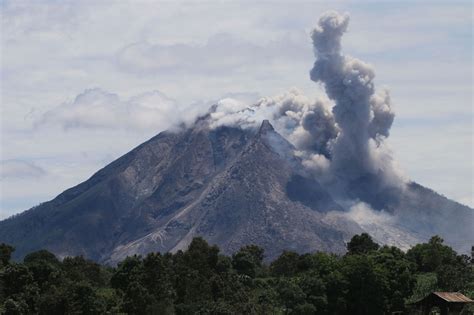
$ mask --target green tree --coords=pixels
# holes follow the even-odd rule
[[[126,258],[121,262],[119,263],[117,268],[115,272],[112,276],[110,282],[112,287],[120,290],[124,292],[127,290],[129,283],[136,282],[140,283],[143,278],[145,277],[143,265],[143,262],[140,256],[133,255]]]
[[[149,253],[143,260],[143,271],[146,276],[142,279],[142,283],[155,300],[156,302],[154,307],[162,310],[162,313],[169,312],[173,307],[173,303],[176,293],[173,286],[174,276],[172,266],[172,261],[170,255],[168,254],[164,256],[159,253]]]
[[[187,265],[193,269],[198,271],[204,274],[209,274],[215,269],[218,259],[219,248],[216,246],[210,246],[204,239],[200,237],[196,237],[191,242],[188,249],[185,253],[184,258]]]
[[[337,315],[348,314],[347,309],[347,303],[346,296],[348,295],[349,287],[349,283],[345,276],[341,272],[340,270],[335,270],[330,273],[324,276],[324,279],[326,287],[326,293],[328,304],[327,310],[327,314]]]
[[[376,251],[379,247],[379,245],[373,241],[370,235],[366,233],[363,233],[359,235],[354,235],[350,241],[347,245],[348,253],[349,255],[358,254],[366,254],[372,251]]]
[[[119,314],[122,308],[122,301],[120,296],[117,291],[109,287],[101,288],[96,290],[96,295],[102,308],[106,314]]]
[[[216,264],[216,271],[220,273],[226,273],[231,271],[232,267],[232,259],[227,256],[223,255],[219,254],[221,255],[218,255],[218,260]]]
[[[388,285],[385,281],[384,276],[374,266],[374,262],[370,257],[363,255],[349,255],[343,258],[342,272],[348,284],[346,297],[347,305],[347,313],[355,315],[372,315],[383,314],[387,309],[385,292],[387,292]]]
[[[295,314],[341,315],[350,314],[385,314],[403,310],[405,302],[417,300],[436,290],[460,291],[472,297],[474,293],[474,278],[473,269],[467,256],[459,255],[438,237],[433,237],[428,243],[416,245],[406,254],[396,247],[383,246],[379,248],[367,234],[354,237],[348,246],[348,254],[343,257],[325,253],[298,254],[293,252],[284,252],[268,266],[263,261],[263,250],[257,246],[245,246],[231,257],[220,254],[218,247],[209,245],[203,238],[195,238],[191,243],[188,250],[170,254],[151,253],[144,257],[138,256],[127,257],[115,268],[105,267],[81,257],[67,257],[62,263],[50,252],[43,250],[28,254],[22,263],[11,262],[10,258],[13,248],[3,244],[0,250],[4,258],[0,260],[0,314],[119,314]]]
[[[272,275],[277,276],[283,276],[290,277],[296,275],[298,272],[299,254],[291,251],[284,251],[279,257],[270,264],[270,270]]]
[[[292,312],[298,305],[306,303],[306,296],[304,292],[296,282],[291,279],[284,278],[280,278],[277,284],[276,288],[279,298],[280,303],[284,306],[287,313]]]
[[[18,301],[10,298],[5,301],[2,314],[9,315],[19,315],[28,314],[29,307],[25,301],[21,300]]]
[[[106,269],[96,263],[81,256],[64,258],[62,265],[62,268],[67,276],[67,278],[75,282],[89,282],[91,285],[100,287],[108,284],[110,276]]]
[[[1,274],[3,282],[5,286],[4,292],[6,296],[11,296],[23,292],[28,285],[34,285],[33,276],[29,269],[25,265],[21,264],[10,264],[3,269]]]
[[[415,275],[416,281],[414,287],[412,291],[412,295],[407,299],[407,302],[415,302],[423,298],[429,294],[437,289],[438,285],[437,277],[435,273],[423,273]]]
[[[437,236],[433,236],[428,243],[418,244],[414,246],[414,247],[407,251],[407,257],[417,265],[417,271],[424,272],[435,272],[442,265],[448,265],[455,262],[457,254],[453,249],[448,246],[444,245],[444,241],[441,237]]]
[[[6,266],[9,262],[11,258],[11,256],[15,249],[11,246],[7,244],[3,243],[1,243],[0,246],[0,267],[2,266]]]
[[[379,250],[370,254],[374,263],[374,267],[380,276],[382,276],[386,285],[386,290],[384,293],[387,300],[387,312],[403,311],[405,308],[405,300],[410,296],[415,284],[416,280],[414,276],[415,265],[407,259],[405,253],[395,247],[384,246]]]
[[[153,297],[143,285],[136,281],[131,281],[127,286],[124,293],[123,302],[123,309],[126,313],[131,314],[152,314],[151,310],[157,301]]]
[[[59,286],[54,285],[48,288],[48,290],[44,291],[39,298],[38,302],[38,306],[39,314],[44,315],[57,315],[66,314],[68,307],[68,300],[69,296],[67,280],[63,279],[61,280],[65,281]]]
[[[249,245],[242,248],[232,256],[232,265],[235,270],[240,274],[244,274],[250,277],[254,278],[261,269],[264,255],[264,251],[262,248],[255,245]]]
[[[67,308],[66,313],[71,314],[86,314],[88,315],[103,314],[105,310],[105,306],[99,299],[94,288],[92,286],[89,281],[82,281],[78,282],[71,282],[68,287],[67,294]]]
[[[50,285],[55,282],[57,282],[60,277],[61,269],[60,271],[61,264],[54,254],[46,250],[40,250],[26,255],[24,259],[24,263],[32,274],[35,282],[44,290]]]
[[[451,263],[447,264],[442,264],[436,269],[436,273],[438,281],[438,285],[442,290],[447,291],[461,291],[465,289],[470,283],[474,281],[474,270],[470,264],[467,256],[457,256]]]
[[[27,307],[28,313],[36,313],[37,309],[37,301],[39,297],[39,290],[37,285],[34,281],[33,275],[27,267],[22,264],[11,263],[1,270],[0,276],[4,285],[3,291],[7,301],[9,300],[15,301],[15,305],[20,306],[22,310],[25,304]],[[13,304],[9,304],[13,307]]]
[[[203,239],[199,237],[193,239],[187,251],[183,252],[179,251],[173,257],[173,264],[175,271],[176,310],[178,314],[185,314],[199,312],[204,308],[208,309],[208,306],[213,299],[213,294],[211,281],[212,277],[217,271],[217,265],[219,258],[219,249],[215,246],[211,246]]]
[[[295,306],[293,312],[290,314],[299,315],[311,315],[318,314],[317,309],[313,304],[307,303],[302,303],[304,304],[299,304]]]
[[[306,298],[306,302],[313,305],[318,314],[326,314],[328,305],[326,293],[326,287],[324,282],[322,278],[321,279],[317,273],[308,273],[298,278],[298,284],[305,294]]]

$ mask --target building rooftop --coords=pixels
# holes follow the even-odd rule
[[[433,294],[448,302],[452,302],[455,303],[459,302],[464,303],[470,303],[474,302],[474,301],[467,297],[461,293],[457,292],[433,292]]]

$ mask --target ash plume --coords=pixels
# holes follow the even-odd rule
[[[390,166],[380,162],[387,162],[387,157],[377,151],[383,150],[382,141],[387,137],[394,118],[389,94],[387,90],[377,93],[373,82],[375,75],[373,68],[369,65],[355,58],[343,54],[341,48],[341,40],[349,25],[349,15],[331,11],[322,15],[311,35],[313,42],[315,55],[317,59],[310,73],[311,80],[322,84],[329,98],[335,102],[333,109],[334,118],[340,130],[333,147],[331,168],[339,176],[346,177],[350,180],[354,180],[369,174],[382,174],[390,170]]]
[[[237,126],[241,128],[257,128],[265,118],[270,120],[275,129],[294,145],[297,150],[297,155],[304,156],[317,155],[319,159],[330,159],[334,140],[338,137],[339,130],[331,110],[331,104],[326,100],[310,101],[299,89],[294,88],[287,92],[274,97],[264,97],[254,104],[245,104],[244,102],[228,98],[218,101],[214,110],[210,115],[211,120],[210,125],[212,129],[221,126]]]
[[[220,100],[211,115],[211,127],[215,128],[222,125],[255,128],[265,119],[269,119],[277,131],[289,140],[296,147],[295,154],[302,159],[302,164],[316,175],[337,181],[342,186],[368,176],[374,178],[373,188],[378,190],[381,186],[403,186],[404,180],[398,169],[384,140],[388,136],[394,117],[390,95],[387,89],[376,91],[374,84],[375,73],[371,66],[357,59],[343,54],[341,40],[349,25],[349,15],[331,11],[322,15],[316,27],[311,34],[316,60],[310,72],[310,79],[321,84],[329,98],[311,101],[295,88],[281,95],[263,98],[253,105],[230,99]]]

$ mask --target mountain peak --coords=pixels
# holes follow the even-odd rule
[[[268,132],[272,132],[275,130],[269,121],[270,120],[264,119],[266,120],[263,120],[261,125],[259,131],[260,134],[264,134]]]

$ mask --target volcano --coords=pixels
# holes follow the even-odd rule
[[[328,99],[310,100],[295,90],[275,98],[264,98],[252,105],[224,98],[191,122],[159,134],[103,168],[86,181],[62,193],[52,200],[0,222],[0,241],[14,245],[17,260],[33,250],[47,249],[59,256],[82,255],[100,262],[113,264],[130,255],[152,252],[174,252],[185,249],[194,237],[199,236],[220,247],[224,253],[231,254],[244,245],[253,244],[263,247],[269,261],[285,250],[300,252],[322,251],[344,253],[347,241],[355,234],[367,231],[378,243],[393,245],[405,249],[436,234],[444,238],[447,244],[463,253],[468,252],[474,237],[474,210],[440,195],[401,176],[385,143],[394,119],[389,91],[376,91],[374,82],[375,72],[369,64],[342,53],[340,41],[348,26],[349,15],[330,11],[322,15],[311,35],[316,58],[309,77],[325,90]]]
[[[114,264],[129,255],[158,251],[163,252],[185,249],[194,236],[201,236],[221,248],[223,252],[229,254],[248,244],[256,244],[264,248],[268,259],[274,258],[284,250],[301,252],[324,251],[344,253],[347,240],[356,233],[368,231],[380,242],[402,246],[408,246],[433,234],[439,234],[454,245],[468,233],[472,222],[472,209],[449,200],[415,183],[410,183],[396,198],[387,195],[385,209],[401,216],[397,221],[378,221],[362,223],[346,213],[345,209],[317,179],[305,173],[300,160],[292,154],[294,147],[265,120],[258,129],[246,129],[221,126],[211,130],[207,117],[200,117],[191,128],[173,132],[164,131],[103,168],[86,181],[64,192],[55,198],[23,213],[0,222],[0,241],[15,245],[17,260],[32,251],[45,248],[60,256],[81,255],[98,261]],[[356,193],[366,179],[360,179]],[[384,196],[371,196],[374,201]]]

